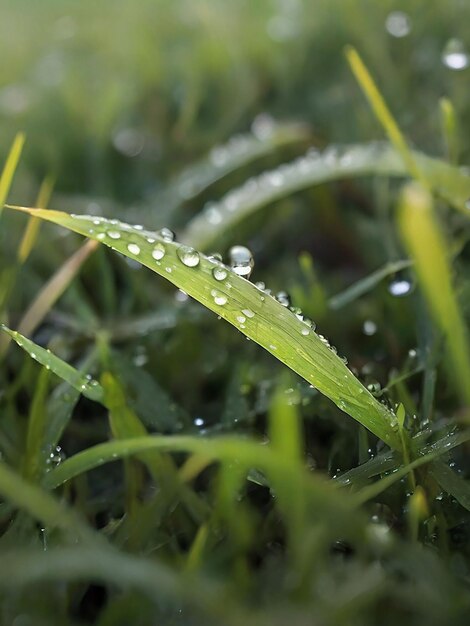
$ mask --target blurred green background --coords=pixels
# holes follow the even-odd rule
[[[304,153],[305,148],[385,138],[345,60],[344,45],[351,44],[358,49],[411,145],[430,155],[447,159],[439,102],[443,96],[452,101],[458,123],[459,167],[469,162],[470,0],[0,0],[0,154],[6,156],[17,131],[26,132],[26,143],[8,202],[33,206],[45,176],[55,179],[50,208],[116,217],[153,228],[169,226],[180,229],[205,206],[253,176]],[[340,539],[350,532],[350,519],[331,514],[326,496],[311,516],[306,551],[304,601],[299,609],[285,555],[285,533],[274,495],[254,478],[231,509],[221,495],[226,480],[232,495],[240,488],[231,464],[224,465],[222,479],[212,467],[191,485],[210,510],[200,524],[194,523],[174,493],[155,515],[161,493],[152,486],[130,514],[121,466],[113,464],[77,480],[63,498],[125,554],[150,555],[185,579],[187,555],[208,528],[208,548],[201,548],[199,569],[221,585],[234,599],[233,625],[240,626],[259,599],[266,612],[251,617],[250,625],[311,624],[314,610],[320,625],[406,624],[467,624],[470,529],[468,508],[444,493],[423,473],[430,511],[419,538],[409,537],[410,489],[406,479],[369,503],[354,522],[362,529],[356,553]],[[284,198],[230,229],[213,245],[224,253],[227,241],[250,246],[256,261],[254,280],[263,280],[272,291],[288,290],[293,299],[339,349],[364,384],[392,406],[404,399],[409,415],[428,401],[436,430],[447,427],[462,409],[446,385],[440,344],[411,273],[387,273],[341,308],[327,307],[328,298],[405,255],[395,228],[396,182],[378,178],[321,185]],[[102,246],[90,258],[35,330],[33,339],[76,366],[91,362],[93,376],[111,369],[126,391],[126,400],[151,433],[200,435],[239,434],[264,440],[272,397],[287,368],[237,331],[138,264]],[[302,419],[306,465],[315,477],[343,473],[381,452],[382,444],[300,378],[291,378],[288,405]],[[4,211],[0,232],[0,269],[8,299],[4,318],[13,328],[52,275],[77,249],[81,238],[45,224],[25,267],[13,267],[25,217]],[[0,372],[0,437],[2,460],[21,472],[29,414],[51,408],[38,366],[13,345]],[[43,588],[62,595],[57,624],[89,624],[102,612],[100,626],[157,623],[208,624],[204,615],[183,619],[174,605],[158,610],[146,600],[149,618],[135,616],[142,610],[140,592],[117,593],[114,586],[63,585],[59,582]],[[260,159],[245,163],[189,199],[178,190],[180,172],[206,158],[214,166],[220,146],[251,129],[256,137],[271,121],[299,123],[300,135],[294,142],[270,146]],[[51,464],[111,437],[104,409],[81,398],[57,449],[51,450]],[[467,217],[437,204],[449,239],[464,318],[470,320],[468,272],[470,266]],[[26,606],[32,617],[14,625],[51,625],[56,598],[39,590],[33,595],[16,591],[1,597],[3,622],[9,626]],[[17,516],[2,502],[2,547],[61,545],[61,536],[39,532],[32,518]],[[462,445],[455,453],[461,478],[469,477],[468,453]],[[429,426],[424,412],[410,426],[411,431]],[[406,287],[400,295],[389,288],[394,279]],[[332,499],[341,503],[342,493],[331,489]]]
[[[349,42],[359,49],[408,137],[423,149],[436,155],[442,152],[437,99],[446,94],[453,101],[464,131],[468,126],[468,71],[451,69],[442,62],[443,53],[451,38],[467,44],[470,3],[465,0],[410,0],[403,2],[384,0],[206,0],[103,0],[99,2],[59,0],[2,0],[0,30],[0,149],[5,155],[16,129],[26,130],[28,142],[22,165],[36,184],[46,173],[55,173],[58,191],[114,198],[124,203],[146,198],[162,187],[175,172],[235,132],[247,130],[256,114],[267,111],[277,119],[295,119],[310,123],[315,133],[327,142],[365,141],[382,135],[344,61],[343,46]],[[467,133],[462,131],[464,161],[468,151]]]

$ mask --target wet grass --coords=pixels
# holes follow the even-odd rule
[[[469,11],[459,2],[408,3],[403,14],[395,2],[278,2],[142,2],[121,4],[111,21],[109,3],[82,3],[65,14],[56,2],[31,3],[25,20],[18,4],[7,6],[11,24],[23,23],[25,32],[0,25],[10,62],[1,68],[0,119],[5,165],[0,183],[0,624],[121,626],[158,624],[271,625],[466,624],[470,615],[470,561],[468,267],[469,198],[466,74],[465,34],[459,30]]]

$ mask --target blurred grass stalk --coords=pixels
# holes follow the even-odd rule
[[[424,296],[435,323],[443,335],[445,342],[445,349],[449,365],[448,374],[449,382],[459,395],[464,404],[470,406],[470,355],[467,333],[452,284],[452,275],[446,242],[438,224],[434,218],[432,196],[424,187],[417,183],[409,183],[403,188],[399,202],[398,225],[403,242],[415,265],[416,274]]]

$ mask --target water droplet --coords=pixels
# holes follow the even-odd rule
[[[409,294],[412,288],[412,285],[410,281],[406,279],[396,279],[389,283],[388,289],[390,294],[396,297],[403,297]]]
[[[200,257],[198,252],[194,249],[190,247],[186,246],[182,246],[177,249],[177,254],[179,258],[184,265],[188,267],[196,267],[200,261]]]
[[[165,271],[168,273],[172,273],[172,267],[168,266],[166,268],[165,266]]]
[[[393,11],[387,16],[385,24],[386,29],[389,34],[397,38],[402,38],[406,36],[410,33],[411,29],[411,21],[408,15],[401,11]]]
[[[251,130],[253,134],[257,139],[261,141],[269,139],[273,133],[275,129],[275,121],[268,113],[262,113],[257,115],[253,121],[251,126]]]
[[[200,417],[196,417],[194,420],[194,424],[198,427],[200,427],[204,426],[204,419]]]
[[[244,316],[240,315],[239,314],[236,318],[237,320],[240,324],[244,324],[246,322],[246,318]]]
[[[107,235],[112,239],[116,240],[120,239],[121,235],[120,232],[112,230],[111,230],[107,232]]]
[[[210,159],[213,165],[217,167],[222,167],[226,164],[228,157],[228,152],[224,146],[215,146],[210,153]]]
[[[228,274],[227,270],[223,267],[216,267],[212,270],[212,274],[216,281],[222,281],[226,279]]]
[[[448,41],[442,53],[442,61],[449,69],[456,70],[462,70],[468,67],[470,60],[468,53],[462,41],[454,38]]]
[[[154,248],[152,252],[152,257],[156,260],[158,261],[162,259],[165,255],[166,250],[165,249],[164,245],[160,243],[157,243],[154,247]]]
[[[127,248],[130,253],[134,255],[139,255],[141,250],[140,251],[140,247],[137,244],[133,243],[131,243],[127,245]]]
[[[381,390],[381,386],[379,382],[372,382],[367,385],[367,390],[373,394],[379,393]]]
[[[242,312],[247,318],[252,318],[256,315],[255,314],[252,310],[248,309],[243,309]]]
[[[310,334],[310,330],[307,328],[302,328],[301,330],[301,334],[304,336],[308,336]]]
[[[141,131],[131,128],[123,128],[115,132],[112,137],[112,143],[116,150],[127,157],[137,157],[142,151],[145,144],[145,136]]]
[[[96,237],[97,240],[102,240],[106,237],[106,233],[101,232],[97,234]],[[92,232],[91,229],[90,232]]]
[[[375,322],[371,320],[365,320],[363,326],[363,333],[367,336],[373,336],[377,331],[377,326]]]
[[[232,247],[229,251],[230,265],[234,272],[239,275],[248,279],[252,272],[254,265],[253,257],[251,251],[247,248],[240,245]]]
[[[164,241],[171,242],[175,241],[175,233],[171,230],[165,227],[158,231],[158,234]]]
[[[286,307],[290,307],[291,303],[291,301],[290,297],[288,293],[284,291],[280,291],[276,294],[275,298],[282,306]]]
[[[227,303],[228,299],[226,295],[222,293],[215,290],[214,289],[211,293],[214,299],[214,303],[219,306],[223,306]]]
[[[305,317],[303,321],[306,326],[311,330],[314,331],[316,328],[316,323],[309,318]]]
[[[214,253],[209,254],[207,258],[211,261],[213,262],[217,262],[221,263],[223,260],[222,256],[221,254],[217,252],[212,252]]]
[[[221,223],[223,218],[220,210],[213,206],[210,205],[205,208],[204,213],[205,219],[211,224],[216,225]]]

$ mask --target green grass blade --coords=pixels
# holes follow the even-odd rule
[[[6,333],[35,360],[46,368],[52,371],[63,380],[66,381],[86,397],[97,402],[103,402],[104,394],[103,389],[99,383],[88,376],[83,374],[55,355],[49,350],[39,346],[19,333],[8,328],[4,325],[0,325],[0,329]]]
[[[349,304],[373,289],[383,280],[387,277],[411,266],[412,262],[409,260],[401,260],[388,263],[382,267],[351,285],[343,291],[329,298],[328,303],[330,309],[337,310]]]
[[[277,148],[305,141],[309,134],[309,129],[304,125],[296,123],[278,123],[273,120],[266,119],[265,124],[266,129],[257,128],[263,124],[262,120],[254,124],[253,132],[237,135],[233,137],[224,145],[215,146],[204,160],[182,172],[164,195],[172,195],[178,203],[191,200],[219,180],[240,168],[271,153]]]
[[[4,205],[10,189],[14,174],[18,164],[25,141],[25,135],[22,133],[18,133],[15,138],[12,145],[1,175],[0,178],[0,218],[2,213]]]
[[[12,503],[18,508],[25,511],[51,528],[59,528],[73,533],[86,541],[94,541],[95,534],[79,520],[79,518],[51,495],[40,488],[27,482],[0,460],[0,493],[2,497]]]
[[[444,461],[436,460],[431,464],[430,473],[438,483],[442,489],[452,496],[466,509],[470,511],[470,483],[451,469]]]
[[[73,411],[80,397],[81,393],[80,388],[76,389],[67,382],[63,381],[54,389],[49,398],[47,405],[47,420],[44,432],[44,442],[47,447],[43,454],[51,453],[58,444],[66,427],[71,419]],[[92,350],[80,364],[79,372],[89,371],[96,360],[96,351]],[[59,372],[53,371],[57,374]]]
[[[347,45],[345,52],[348,62],[370,105],[376,116],[384,128],[391,142],[400,154],[407,168],[411,175],[418,179],[422,179],[422,174],[403,136],[386,103],[369,72],[358,53],[353,47]]]
[[[445,348],[450,365],[447,369],[450,384],[457,390],[462,400],[466,405],[470,405],[470,353],[467,333],[452,284],[452,274],[445,240],[433,215],[432,199],[428,191],[415,184],[409,184],[404,189],[400,200],[398,217],[400,230],[405,246],[414,262],[415,269],[422,291],[435,322],[445,339]]]
[[[220,587],[198,578],[191,577],[191,584],[188,584],[188,579],[173,571],[169,566],[159,562],[155,558],[149,559],[117,551],[106,546],[95,548],[86,546],[62,546],[45,552],[17,549],[2,552],[2,570],[0,574],[0,588],[18,593],[18,588],[39,583],[56,582],[62,585],[67,582],[97,581],[123,589],[137,589],[148,596],[151,600],[160,600],[166,607],[170,598],[180,606],[182,601],[189,602],[204,610],[219,612],[216,623],[220,623],[223,618],[222,604],[220,600]],[[224,601],[223,610],[228,606]]]
[[[26,447],[23,462],[23,474],[29,480],[35,481],[42,473],[44,469],[45,453],[45,445],[44,437],[45,427],[47,419],[46,414],[46,399],[49,386],[49,371],[46,369],[42,369],[38,377],[29,415],[28,426],[26,437]]]
[[[40,221],[32,216],[28,222],[18,249],[17,256],[18,263],[21,265],[25,263],[31,252],[36,242],[40,226]],[[47,208],[52,192],[54,181],[51,177],[46,177],[40,187],[36,201],[36,206],[43,208]]]
[[[451,164],[457,165],[459,161],[459,152],[460,154],[458,127],[456,113],[452,102],[447,98],[441,98],[439,102],[442,128],[447,151],[447,156]]]
[[[285,460],[269,447],[257,442],[231,436],[227,436],[207,439],[196,436],[175,436],[153,436],[137,437],[103,443],[89,448],[70,457],[46,474],[43,480],[43,485],[51,489],[57,487],[78,475],[112,461],[151,451],[182,452],[195,454],[205,458],[210,462],[230,462],[236,459],[244,466],[251,467],[256,467],[268,473],[283,471]],[[318,481],[299,466],[299,471],[305,472],[320,491],[330,491],[325,480]]]
[[[230,191],[219,201],[208,206],[189,222],[182,236],[183,241],[202,249],[207,249],[212,246],[225,234],[244,219],[271,203],[297,192],[319,184],[348,178],[369,176],[408,177],[409,173],[398,151],[388,144],[378,143],[332,146],[321,152],[312,149],[304,156],[251,179],[240,187]],[[468,216],[470,215],[466,204],[470,196],[470,178],[456,168],[443,161],[429,157],[421,153],[413,151],[413,158],[425,175],[435,194],[441,196],[452,206]]]
[[[178,243],[163,240],[156,233],[135,228],[117,221],[89,216],[75,216],[60,212],[37,209],[18,208],[25,212],[63,226],[73,231],[97,240],[146,266],[171,282],[212,311],[233,325],[272,354],[328,397],[342,410],[357,420],[392,447],[400,447],[395,416],[371,395],[330,347],[328,343],[322,339],[294,314],[248,281],[227,269],[225,278],[216,280],[213,271],[222,267],[220,263]],[[189,266],[184,262],[188,254],[195,266]]]
[[[272,400],[269,412],[269,427],[268,431],[271,444],[284,459],[290,459],[293,463],[297,463],[301,461],[303,451],[302,446],[303,437],[301,430],[301,422],[298,409],[289,399],[289,391],[293,391],[286,386],[282,385],[276,392]]]
[[[44,286],[34,300],[20,321],[18,327],[18,331],[27,335],[32,334],[42,321],[48,312],[70,284],[81,268],[83,264],[94,251],[96,248],[96,242],[92,241],[88,241],[69,258],[65,262]]]

